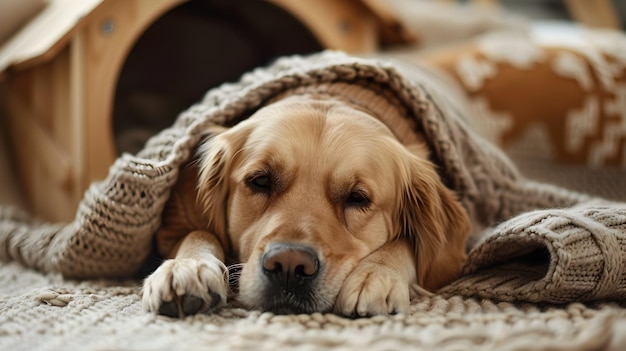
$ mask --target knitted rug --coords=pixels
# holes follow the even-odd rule
[[[43,349],[71,345],[85,349],[189,349],[206,345],[218,349],[266,349],[282,347],[297,349],[352,348],[387,349],[416,346],[426,349],[492,348],[519,349],[536,348],[583,350],[619,345],[626,326],[624,311],[617,303],[625,298],[626,205],[525,179],[506,156],[469,129],[462,100],[438,83],[435,76],[416,67],[328,52],[319,55],[281,59],[270,67],[246,74],[239,82],[212,89],[203,101],[181,114],[174,125],[152,138],[138,155],[124,155],[114,162],[106,179],[89,187],[71,224],[51,224],[35,220],[18,209],[0,208],[0,260],[20,262],[0,265],[0,349]],[[350,320],[331,315],[277,316],[228,308],[215,315],[198,315],[178,322],[142,312],[139,305],[139,281],[71,281],[67,278],[127,278],[138,272],[152,248],[152,237],[180,165],[187,161],[209,125],[233,125],[250,115],[255,109],[279,94],[314,84],[352,84],[395,98],[406,112],[405,120],[387,123],[396,134],[406,133],[407,125],[425,136],[445,184],[456,192],[475,223],[487,229],[476,232],[463,276],[433,296],[425,296],[413,301],[410,315]],[[32,267],[47,274],[24,269]]]
[[[561,306],[545,306],[523,303],[510,303],[459,297],[423,297],[412,302],[410,314],[390,317],[376,317],[352,320],[332,315],[317,314],[290,316],[281,316],[227,307],[216,314],[191,316],[181,320],[158,316],[142,311],[137,281],[69,281],[56,274],[41,274],[14,263],[0,264],[0,349],[17,351],[46,350],[143,350],[147,351],[192,350],[372,350],[532,350],[622,350],[626,340],[626,309],[615,304],[603,303],[588,305],[574,303]]]

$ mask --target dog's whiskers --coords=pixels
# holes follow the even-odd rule
[[[239,281],[244,264],[242,263],[235,263],[237,264],[232,264],[228,266],[227,265],[228,275],[228,284],[231,291],[231,292],[235,293],[238,291]]]

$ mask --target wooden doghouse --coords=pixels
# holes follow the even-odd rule
[[[199,99],[210,88],[225,81],[236,80],[241,73],[283,54],[306,53],[328,48],[354,52],[375,51],[382,42],[406,41],[412,39],[384,8],[379,0],[236,0],[51,0],[45,9],[0,49],[0,92],[5,112],[4,120],[24,194],[32,212],[47,220],[65,221],[72,218],[85,189],[91,182],[105,177],[111,164],[120,153],[136,151],[150,134],[171,124],[178,113]]]

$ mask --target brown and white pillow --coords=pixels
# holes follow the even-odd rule
[[[491,33],[463,45],[435,51],[420,57],[448,73],[465,91],[477,113],[472,114],[477,120],[471,121],[485,137],[508,150],[536,153],[536,156],[565,163],[599,167],[606,166],[626,167],[626,35],[622,32],[571,27],[566,30],[556,27],[544,27],[525,34],[501,32]]]

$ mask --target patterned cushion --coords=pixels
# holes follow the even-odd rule
[[[462,46],[440,50],[427,54],[425,58],[448,73],[466,92],[478,113],[471,114],[476,120],[472,121],[483,135],[511,152],[531,153],[538,157],[578,165],[626,167],[626,36],[622,32],[584,29],[580,27],[570,27],[568,31],[543,26],[527,34],[513,33],[492,33]]]

